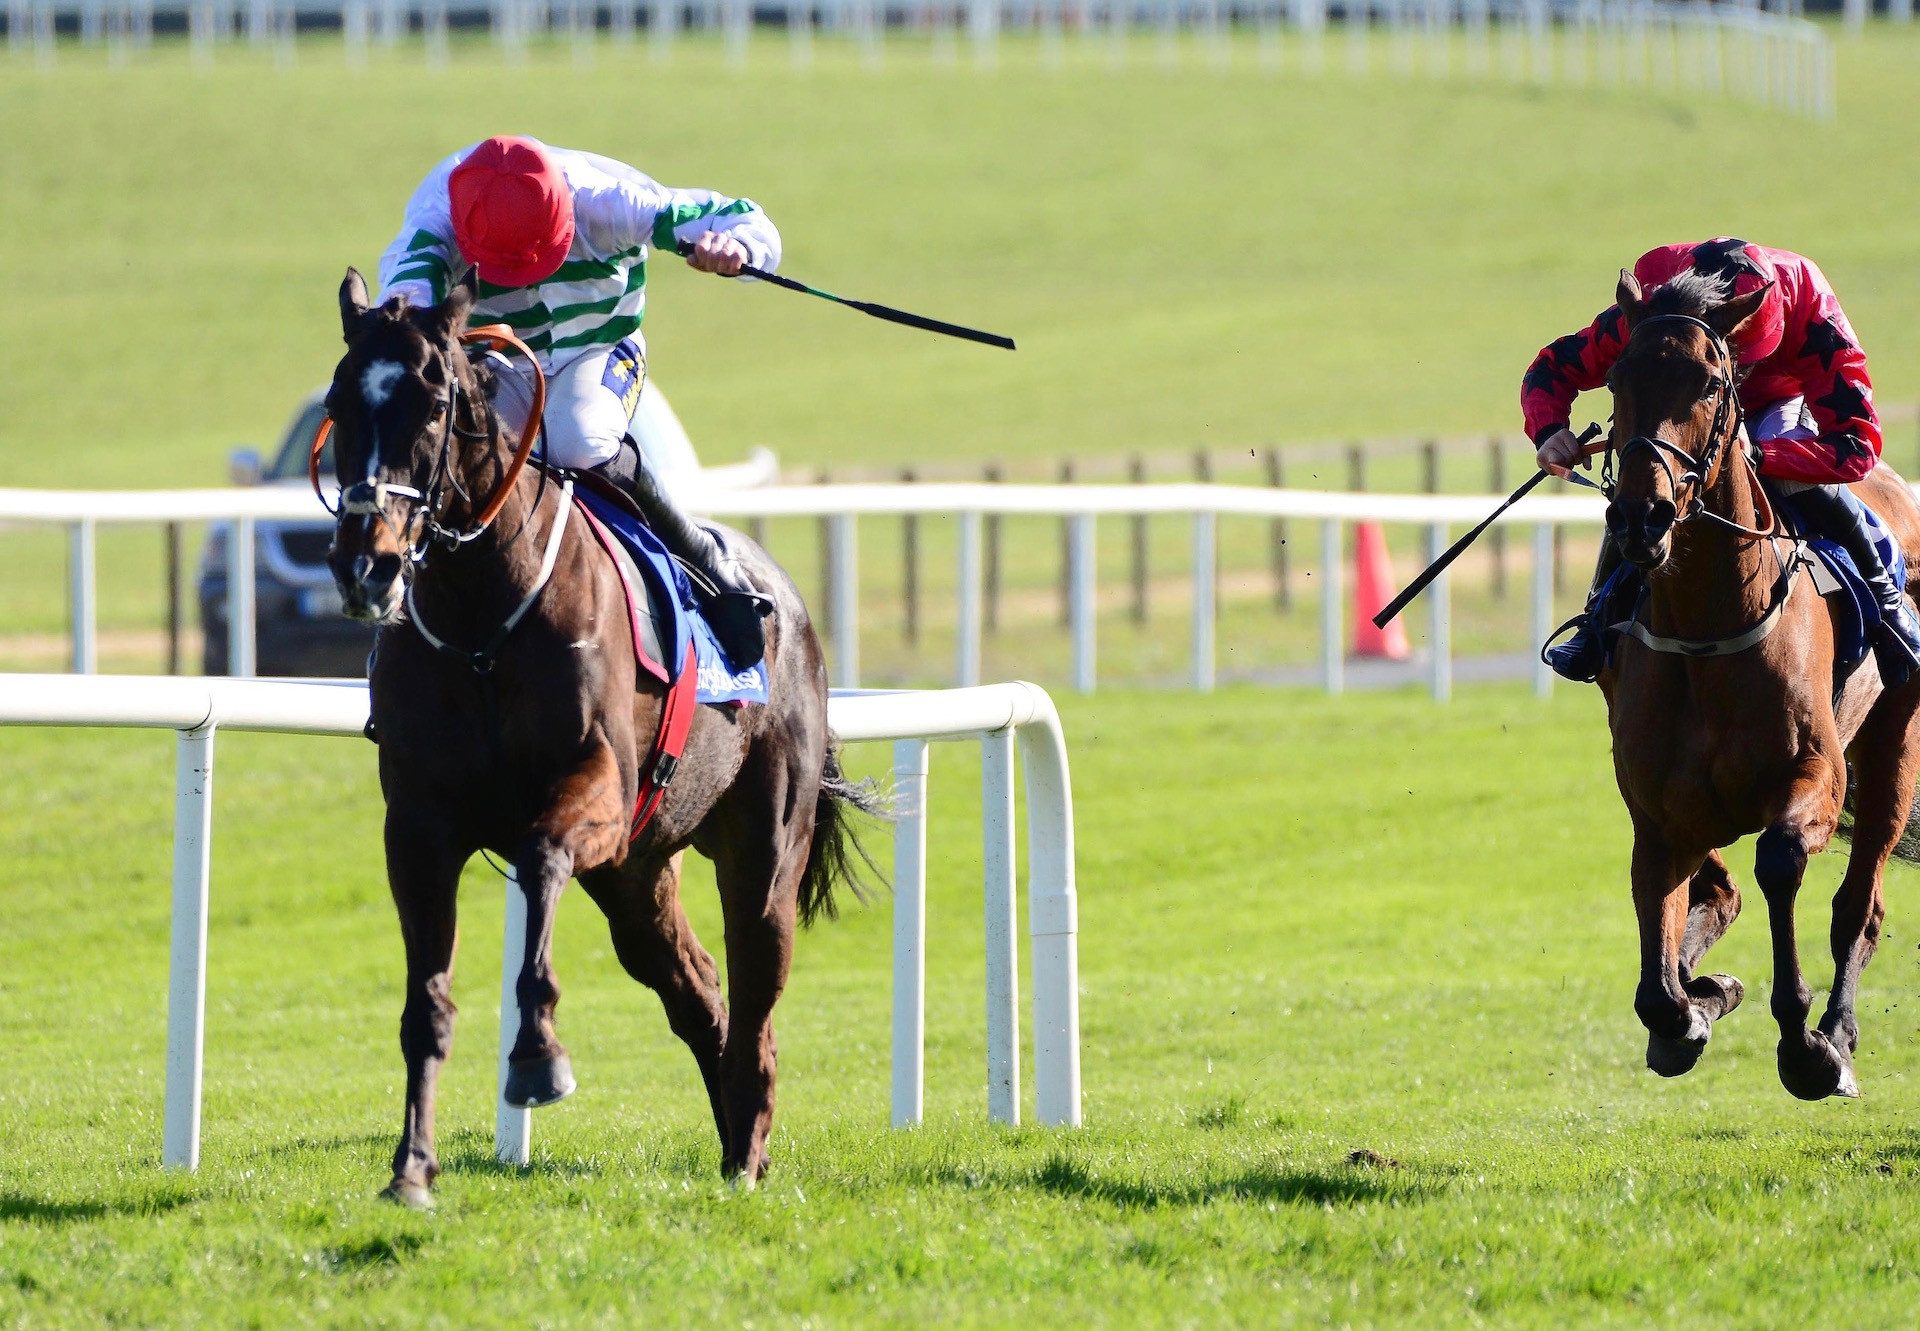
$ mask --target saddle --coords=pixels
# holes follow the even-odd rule
[[[629,841],[636,839],[655,813],[682,755],[697,703],[743,706],[768,701],[767,673],[764,661],[742,671],[729,661],[701,611],[689,576],[647,524],[634,502],[618,486],[591,472],[575,472],[573,503],[617,571],[623,591],[637,667],[668,687],[660,728],[643,765]]]

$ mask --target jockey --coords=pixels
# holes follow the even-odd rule
[[[402,228],[379,265],[382,298],[400,296],[418,307],[438,303],[471,272],[477,291],[472,323],[505,323],[536,353],[547,376],[545,444],[547,460],[558,466],[599,472],[632,493],[667,546],[710,584],[709,617],[733,664],[742,669],[761,659],[765,643],[760,620],[772,604],[718,537],[675,507],[630,433],[646,376],[642,322],[649,246],[670,253],[690,243],[689,264],[700,271],[736,277],[746,264],[772,271],[780,261],[781,237],[756,204],[705,190],[670,188],[615,160],[518,137],[493,137],[454,153],[433,168],[407,203]],[[492,402],[510,422],[524,421],[532,401],[532,368],[496,358]]]
[[[1844,547],[1883,609],[1875,653],[1884,682],[1893,687],[1920,666],[1920,625],[1875,547],[1865,506],[1849,486],[1874,470],[1883,444],[1864,352],[1824,273],[1807,257],[1727,237],[1696,244],[1663,246],[1647,252],[1634,265],[1634,275],[1648,291],[1688,270],[1725,279],[1734,297],[1771,285],[1759,311],[1736,330],[1730,346],[1743,372],[1738,391],[1748,438],[1761,454],[1760,471],[1780,493],[1792,494],[1796,508],[1818,534]],[[1580,459],[1580,446],[1567,425],[1576,394],[1599,387],[1624,349],[1627,333],[1620,308],[1610,305],[1587,329],[1555,340],[1540,352],[1524,376],[1521,398],[1527,432],[1537,446],[1539,466],[1564,478]],[[1571,680],[1591,682],[1606,658],[1598,592],[1620,561],[1611,541],[1603,539],[1587,614],[1571,639],[1546,651],[1549,666]]]

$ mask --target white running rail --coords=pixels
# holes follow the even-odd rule
[[[828,519],[834,595],[829,656],[835,684],[850,688],[858,682],[858,518],[912,515],[953,518],[960,524],[955,685],[980,683],[983,639],[981,529],[983,515],[1048,516],[1070,520],[1075,561],[1069,601],[1074,688],[1083,693],[1096,689],[1096,593],[1093,556],[1097,521],[1137,515],[1184,517],[1193,525],[1191,683],[1198,692],[1211,691],[1216,681],[1217,627],[1213,570],[1218,517],[1303,518],[1321,523],[1321,684],[1331,694],[1342,691],[1346,611],[1341,591],[1346,525],[1363,520],[1419,526],[1444,549],[1450,527],[1467,527],[1483,519],[1504,496],[1408,495],[1314,491],[1202,484],[1052,485],[950,483],[791,485],[747,489],[710,484],[690,485],[680,496],[698,512],[730,518],[807,517]],[[258,521],[325,519],[311,493],[267,487],[156,491],[64,491],[0,488],[0,523],[49,523],[68,527],[73,671],[93,673],[95,636],[94,541],[99,524],[209,520],[233,523],[236,551],[245,551]],[[1502,516],[1502,525],[1534,527],[1530,636],[1537,644],[1553,629],[1553,526],[1600,527],[1605,506],[1593,495],[1529,496]],[[229,577],[229,659],[243,676],[253,657],[252,581]],[[1446,577],[1423,594],[1432,642],[1450,641],[1451,607]],[[1429,653],[1429,688],[1437,700],[1450,692],[1451,664],[1443,650]],[[1550,694],[1554,676],[1541,664],[1532,675],[1536,694]]]
[[[1075,866],[1070,778],[1063,734],[1050,696],[1033,684],[1014,682],[951,690],[834,694],[829,721],[841,742],[892,741],[900,799],[895,834],[892,1123],[904,1128],[923,1116],[926,894],[926,776],[931,742],[974,739],[981,743],[984,805],[988,1108],[992,1120],[1017,1124],[1020,1110],[1012,748],[1017,740],[1025,767],[1029,829],[1029,933],[1032,947],[1035,1111],[1043,1125],[1081,1124]],[[0,725],[95,726],[170,729],[178,732],[163,1164],[193,1169],[199,1158],[215,735],[219,729],[359,736],[368,714],[367,685],[356,681],[279,682],[134,676],[110,677],[8,674],[0,694]],[[519,1016],[513,988],[525,939],[525,898],[509,887],[503,955],[500,1085]],[[531,1113],[498,1101],[495,1148],[503,1161],[526,1164],[531,1146]]]

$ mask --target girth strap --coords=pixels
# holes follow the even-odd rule
[[[1708,658],[1734,655],[1752,648],[1769,636],[1777,625],[1790,598],[1797,574],[1805,560],[1805,546],[1796,541],[1770,595],[1771,605],[1759,621],[1739,634],[1719,639],[1691,639],[1668,637],[1656,634],[1633,617],[1610,626],[1612,630],[1630,635],[1653,651],[1696,658]]]

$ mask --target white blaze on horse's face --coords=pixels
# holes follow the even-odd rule
[[[394,389],[406,373],[405,367],[396,361],[381,359],[370,362],[361,375],[360,384],[362,399],[370,415],[377,413],[389,401]],[[367,479],[372,482],[379,468],[378,429],[372,432],[367,463]]]

